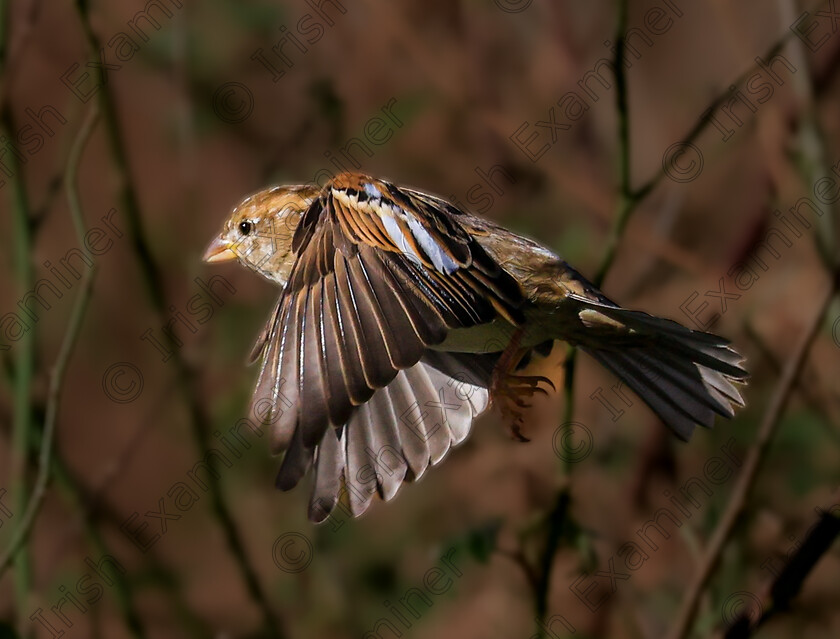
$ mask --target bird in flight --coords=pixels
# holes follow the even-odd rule
[[[440,197],[358,173],[344,173],[323,185],[277,186],[257,192],[238,204],[204,255],[205,262],[238,261],[282,287],[280,297],[250,356],[262,364],[252,401],[251,415],[270,428],[272,452],[283,455],[276,483],[283,491],[293,488],[311,467],[315,471],[308,515],[312,521],[324,521],[338,505],[356,517],[365,511],[377,493],[384,500],[392,499],[404,482],[418,479],[468,435],[473,421],[495,400],[516,436],[520,437],[526,399],[552,384],[547,378],[515,374],[534,353],[547,354],[556,339],[578,347],[615,374],[643,400],[681,440],[688,440],[695,426],[712,427],[716,414],[730,419],[743,401],[736,384],[747,380],[741,357],[724,338],[682,327],[679,323],[616,305],[556,254],[534,241],[460,209]]]

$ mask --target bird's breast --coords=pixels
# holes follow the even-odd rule
[[[489,353],[503,351],[516,329],[513,325],[503,319],[499,318],[491,322],[466,328],[457,328],[449,330],[445,340],[441,343],[431,348],[435,350],[450,352],[479,353]]]

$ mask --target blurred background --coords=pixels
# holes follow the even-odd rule
[[[0,576],[0,636],[203,637],[661,637],[674,625],[786,366],[830,291],[840,169],[839,38],[829,3],[656,0],[624,3],[491,0],[132,1],[123,3],[17,0],[3,3],[0,42],[0,242],[0,357],[0,553],[6,553],[32,499],[43,498],[10,568]],[[305,521],[308,485],[286,494],[272,488],[278,463],[260,437],[238,439],[230,432],[245,414],[256,371],[243,362],[278,295],[276,288],[237,265],[207,266],[199,258],[235,203],[264,185],[323,181],[346,167],[428,190],[539,240],[594,279],[615,237],[617,250],[602,289],[619,303],[727,336],[746,357],[752,375],[744,411],[684,444],[675,440],[649,410],[585,356],[578,357],[570,418],[562,394],[536,402],[525,428],[529,443],[512,442],[496,413],[480,419],[470,438],[422,480],[354,522],[340,516],[318,527]],[[757,615],[767,586],[825,509],[840,509],[840,307],[834,302],[824,314],[738,521],[704,587],[686,636],[711,636],[744,611]],[[835,547],[817,565],[792,609],[761,628],[762,637],[840,637],[840,555]],[[533,368],[563,384],[563,346]],[[611,66],[623,38],[626,94]],[[85,229],[73,226],[73,183]]]

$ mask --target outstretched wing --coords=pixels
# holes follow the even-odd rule
[[[429,350],[417,364],[399,372],[391,383],[375,392],[369,401],[355,410],[345,428],[339,431],[329,428],[315,450],[304,450],[294,439],[286,454],[277,479],[277,487],[287,491],[296,485],[308,468],[315,467],[309,506],[309,520],[320,522],[327,518],[337,505],[345,515],[358,516],[365,512],[377,494],[384,500],[392,499],[404,483],[419,479],[429,467],[440,463],[450,449],[466,439],[476,418],[487,408],[489,401],[488,387],[498,354],[457,354]]]
[[[458,221],[459,211],[442,200],[358,174],[344,174],[328,184],[301,219],[292,244],[298,257],[265,334],[262,368],[254,396],[254,413],[272,426],[272,449],[277,453],[294,445],[310,451],[320,443],[330,424],[340,432],[356,408],[368,401],[377,389],[387,386],[401,370],[414,366],[429,347],[443,342],[449,329],[469,327],[503,317],[515,325],[521,322],[522,293],[517,282],[496,263]]]

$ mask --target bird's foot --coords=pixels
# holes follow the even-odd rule
[[[525,443],[530,440],[521,433],[524,423],[525,412],[533,405],[528,401],[538,393],[548,396],[548,391],[541,384],[545,385],[556,391],[555,385],[549,378],[542,376],[525,376],[497,372],[493,376],[490,392],[493,401],[498,405],[512,437]]]

